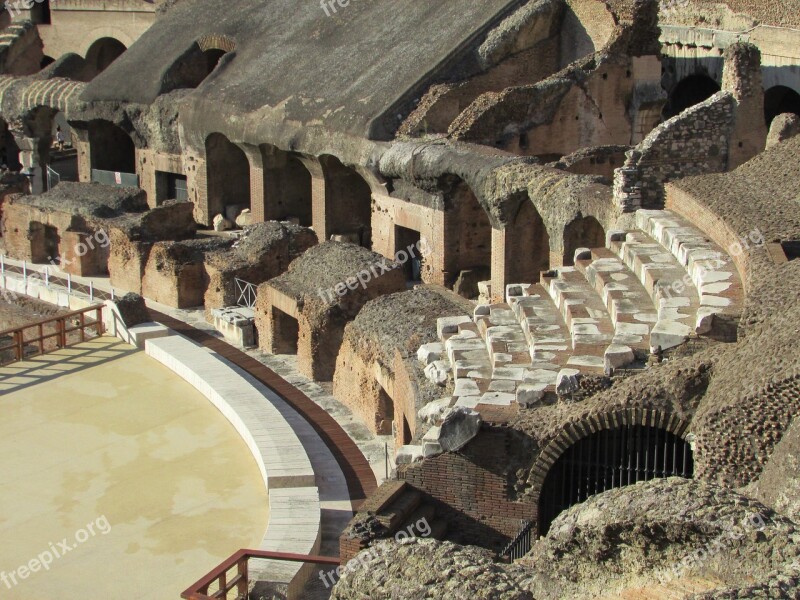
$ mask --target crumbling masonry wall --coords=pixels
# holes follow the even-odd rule
[[[723,172],[727,169],[729,140],[734,122],[736,103],[732,93],[721,92],[660,125],[638,146],[627,153],[627,159],[624,166],[615,172],[614,185],[614,197],[618,207],[627,212],[632,212],[641,208],[652,209],[664,208],[664,183],[693,175]]]

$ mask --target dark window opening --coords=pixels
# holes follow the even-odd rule
[[[765,110],[765,119],[767,126],[770,126],[773,120],[781,114],[790,113],[800,116],[800,94],[791,88],[783,86],[776,86],[766,91],[764,104]]]
[[[273,354],[297,354],[298,350],[299,332],[299,323],[296,319],[284,312],[276,308],[273,308]]]
[[[405,273],[406,281],[413,284],[422,282],[422,272],[423,260],[420,249],[421,243],[421,234],[417,231],[399,226],[395,226],[395,257],[401,252],[405,254],[407,258],[401,265]],[[399,254],[399,258],[403,259],[403,254]]]

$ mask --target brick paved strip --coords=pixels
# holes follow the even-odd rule
[[[344,475],[347,485],[353,510],[357,511],[362,502],[377,489],[377,484],[374,474],[368,462],[355,443],[331,416],[299,390],[287,382],[268,367],[222,340],[163,313],[150,309],[152,318],[182,335],[215,352],[247,372],[280,396],[302,416],[308,421],[334,456]]]

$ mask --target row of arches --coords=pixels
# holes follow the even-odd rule
[[[720,84],[707,74],[693,74],[681,80],[670,92],[668,101],[663,111],[663,117],[667,119],[676,116],[687,109],[706,100],[721,90]],[[787,86],[778,85],[767,89],[764,94],[764,117],[766,125],[770,126],[772,122],[779,114],[792,113],[800,116],[800,93]]]

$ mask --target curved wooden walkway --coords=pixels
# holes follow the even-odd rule
[[[211,350],[244,370],[279,395],[302,416],[307,420],[333,454],[345,477],[353,510],[357,511],[362,502],[377,489],[377,484],[375,476],[368,462],[355,443],[331,416],[299,390],[288,383],[265,365],[222,340],[179,320],[152,309],[148,309],[152,318],[180,334]]]

